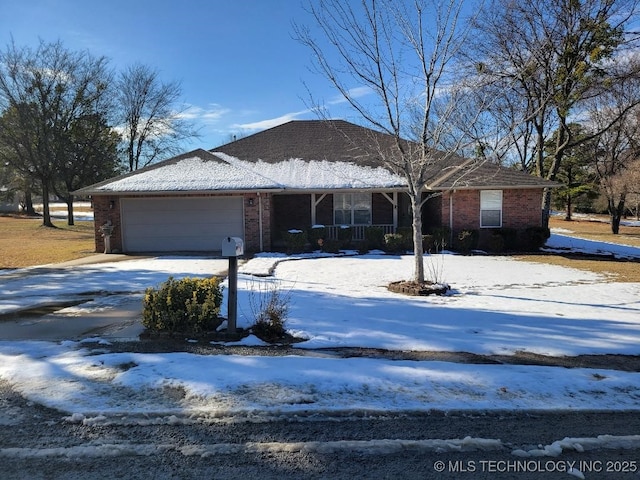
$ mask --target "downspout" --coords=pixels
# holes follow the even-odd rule
[[[257,192],[258,199],[259,215],[259,247],[261,252],[265,251],[264,250],[263,239],[263,206],[261,194],[260,192]]]
[[[450,240],[450,245],[453,245],[453,195],[455,191],[451,189],[449,196],[449,219],[450,237],[449,242]]]

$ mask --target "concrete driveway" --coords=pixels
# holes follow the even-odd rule
[[[155,286],[174,273],[163,271],[162,264],[169,257],[133,257],[125,255],[99,254],[71,262],[0,273],[0,341],[36,340],[47,341],[81,340],[94,337],[110,340],[137,340],[143,329],[141,322],[143,293],[145,286]],[[229,260],[221,258],[205,258],[207,275],[226,275]],[[196,270],[192,273],[186,265],[184,276],[206,276]],[[185,263],[194,261],[194,257],[184,257]],[[127,272],[131,272],[131,282],[127,281]],[[159,266],[158,270],[154,270],[154,259]],[[128,262],[122,264],[122,269],[118,267],[118,262]]]

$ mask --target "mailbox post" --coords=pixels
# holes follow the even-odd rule
[[[237,307],[237,284],[238,262],[238,257],[243,255],[243,242],[241,238],[235,237],[226,237],[222,243],[222,256],[229,258],[228,278],[229,278],[228,313],[228,318],[227,333],[233,334],[236,333]]]

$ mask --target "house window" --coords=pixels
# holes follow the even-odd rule
[[[341,194],[334,194],[334,225],[371,225],[371,211],[372,197],[370,193],[345,193]]]
[[[502,227],[502,190],[484,190],[480,192],[480,224],[481,228]]]

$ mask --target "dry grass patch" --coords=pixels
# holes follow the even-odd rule
[[[515,258],[519,260],[555,265],[589,271],[606,275],[608,281],[615,282],[636,282],[640,283],[640,262],[634,261],[627,261],[611,259],[601,259],[583,258],[578,255],[542,254],[532,254],[530,255],[519,255]]]
[[[562,229],[570,231],[570,235],[601,242],[618,243],[640,247],[640,227],[632,227],[621,225],[619,234],[615,235],[611,232],[611,227],[606,216],[594,216],[595,220],[580,220],[566,221],[557,217],[550,218],[550,228]]]
[[[611,258],[588,258],[584,256],[572,254],[539,254],[537,255],[521,255],[517,257],[522,260],[557,265],[589,271],[606,275],[609,281],[622,282],[640,282],[640,261],[632,261],[618,260]],[[569,230],[567,234],[573,236],[596,241],[622,244],[640,247],[640,227],[633,227],[621,226],[619,235],[613,235],[607,216],[595,216],[593,220],[580,220],[566,221],[557,217],[550,218],[550,228]]]
[[[0,268],[17,268],[68,261],[93,254],[95,250],[93,222],[77,221],[75,226],[68,226],[64,220],[56,222],[56,228],[42,227],[42,218],[32,218],[13,216],[0,216]]]

